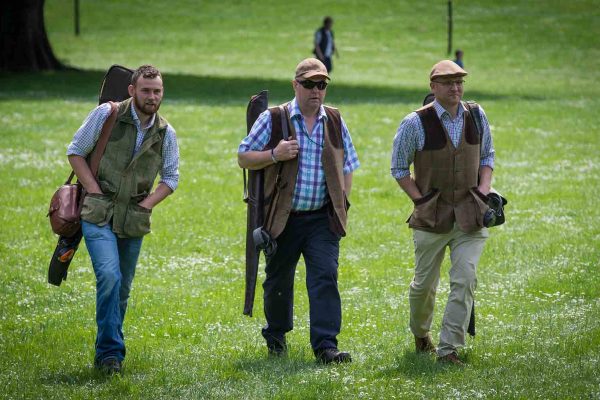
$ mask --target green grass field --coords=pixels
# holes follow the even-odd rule
[[[0,193],[0,398],[252,398],[412,398],[600,398],[600,143],[598,121],[600,68],[600,8],[597,1],[454,1],[454,44],[465,51],[465,65],[469,71],[464,98],[480,101],[491,121],[497,157],[493,185],[509,199],[506,225],[494,229],[479,266],[477,300],[478,333],[461,354],[469,364],[464,369],[442,368],[431,358],[415,355],[408,325],[408,291],[413,265],[411,233],[405,223],[412,205],[389,174],[392,139],[403,116],[417,108],[428,89],[428,69],[446,55],[446,2],[389,1],[289,2],[275,1],[82,1],[82,36],[73,36],[72,0],[48,0],[45,9],[47,31],[57,57],[82,71],[0,75],[0,173],[3,189]],[[326,102],[339,107],[350,129],[363,166],[354,175],[349,234],[342,242],[339,277],[344,316],[340,347],[353,353],[352,365],[320,366],[314,362],[308,338],[308,308],[302,263],[297,270],[295,329],[288,337],[292,349],[287,359],[269,360],[259,331],[264,322],[260,286],[253,319],[242,315],[245,219],[241,174],[236,158],[237,146],[245,132],[245,107],[250,96],[263,89],[270,89],[272,105],[291,99],[291,78],[296,63],[310,55],[312,34],[326,14],[333,15],[339,52]],[[58,289],[46,283],[47,265],[56,241],[45,216],[51,194],[70,172],[64,150],[76,129],[95,104],[103,72],[114,62],[131,67],[150,62],[163,70],[166,93],[162,111],[176,129],[181,152],[180,188],[153,212],[153,233],[145,239],[125,323],[128,350],[124,376],[105,378],[92,369],[95,328],[95,280],[85,245],[77,254],[66,282]],[[434,323],[436,341],[448,291],[448,261],[444,263]]]

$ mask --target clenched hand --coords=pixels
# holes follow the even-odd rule
[[[297,140],[292,140],[291,136],[286,140],[281,140],[278,144],[273,151],[275,157],[277,161],[286,161],[294,158],[298,155],[299,149]]]

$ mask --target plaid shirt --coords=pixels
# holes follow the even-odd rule
[[[299,211],[316,210],[325,205],[327,194],[324,170],[321,161],[322,150],[324,146],[324,127],[327,117],[323,106],[321,106],[311,135],[308,134],[304,119],[295,98],[288,106],[290,117],[296,132],[299,146],[299,163],[297,179],[292,204],[292,210]],[[238,149],[239,153],[251,151],[262,151],[270,140],[272,128],[270,112],[266,110],[257,119],[248,135],[242,141]],[[352,142],[350,134],[343,119],[341,119],[344,150],[344,159],[343,174],[347,175],[357,169],[360,165],[357,154]]]
[[[399,179],[410,175],[410,166],[413,162],[416,151],[420,151],[423,149],[425,140],[425,133],[419,117],[416,112],[412,112],[402,121],[394,138],[391,165],[391,173],[394,178]],[[453,120],[448,112],[435,100],[433,105],[439,119],[448,133],[455,148],[460,144],[464,122],[464,106],[462,104],[458,108],[457,116]],[[482,107],[480,105],[481,123],[483,129],[482,142],[480,156],[480,166],[490,166],[493,170],[495,153],[492,140],[489,123]]]
[[[72,141],[67,148],[67,155],[78,155],[85,158],[93,149],[99,137],[103,125],[110,113],[111,108],[109,103],[105,103],[93,109],[75,134]],[[179,151],[176,139],[175,131],[169,123],[167,128],[163,143],[162,152],[161,182],[165,184],[174,191],[178,187],[179,175],[178,167],[179,165]],[[131,112],[137,131],[136,142],[132,158],[140,149],[146,132],[154,123],[155,116],[154,114],[144,129],[132,105]]]

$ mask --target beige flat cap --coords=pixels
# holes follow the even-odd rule
[[[444,60],[435,64],[432,69],[430,73],[430,80],[432,81],[437,78],[444,77],[459,77],[466,76],[468,73],[454,62],[450,60]]]

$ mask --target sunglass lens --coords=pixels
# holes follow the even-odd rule
[[[306,89],[312,89],[316,86],[319,90],[323,90],[327,87],[327,83],[326,81],[322,81],[316,82],[309,80],[306,80],[298,82]]]

